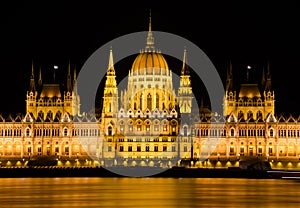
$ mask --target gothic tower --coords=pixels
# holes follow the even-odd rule
[[[74,71],[73,83],[72,96],[72,111],[73,115],[80,115],[80,97],[78,93],[77,81],[76,74],[76,68],[75,66]]]
[[[34,75],[34,66],[32,61],[32,70],[31,74],[30,81],[29,91],[27,91],[27,95],[26,106],[27,112],[31,112],[34,116],[36,113],[36,105],[37,95],[38,93],[36,89]]]
[[[265,79],[263,76],[263,80],[265,80],[265,84],[263,93],[265,105],[264,108],[265,106],[264,112],[265,110],[266,114],[270,113],[274,114],[275,110],[275,101],[274,96],[275,98],[274,92],[271,87],[271,82],[270,65],[268,61],[267,72],[267,76]]]
[[[72,87],[72,82],[70,68],[70,61],[68,65],[67,85],[66,89],[62,92],[61,91],[62,86],[59,84],[42,83],[42,76],[40,68],[38,83],[38,87],[36,88],[34,77],[34,68],[32,63],[32,74],[31,74],[29,91],[27,92],[26,109],[26,113],[31,113],[35,119],[47,120],[51,120],[60,119],[61,115],[67,113],[72,116],[76,115],[80,115],[80,98],[77,92],[76,77],[76,72],[75,72],[73,85]]]
[[[229,67],[227,70],[227,73],[226,86],[224,99],[223,108],[223,114],[224,116],[228,115],[235,110],[236,95],[236,91],[233,90],[233,81],[232,68],[232,64],[230,60]]]
[[[118,109],[118,90],[117,85],[115,72],[113,60],[113,54],[112,49],[110,49],[109,62],[107,71],[106,76],[106,80],[104,89],[103,102],[102,113],[102,117],[112,117],[116,118],[117,117]]]
[[[274,93],[271,89],[271,77],[270,73],[269,64],[268,63],[268,67],[267,78],[266,77],[263,69],[262,87],[263,97],[261,92],[257,83],[241,83],[239,91],[236,97],[236,91],[233,91],[232,78],[232,67],[230,63],[229,71],[227,75],[226,89],[224,99],[223,110],[224,116],[228,116],[232,113],[239,119],[249,120],[250,119],[256,120],[259,119],[266,119],[269,113],[274,114]]]
[[[192,89],[190,77],[190,73],[187,62],[187,52],[185,48],[184,53],[183,60],[183,64],[180,77],[180,85],[178,91],[178,101],[180,112],[181,114],[185,113],[186,114],[190,114],[192,109],[192,100],[193,98],[192,93]]]

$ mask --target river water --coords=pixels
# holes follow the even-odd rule
[[[177,207],[179,208],[192,207],[256,207],[272,208],[277,207],[300,207],[300,181],[276,179],[252,179],[210,178],[87,178],[82,177],[78,178],[0,178],[0,207],[8,207],[10,208],[19,207],[103,207],[107,208],[114,207],[123,208],[121,207],[139,208],[143,207],[154,208],[166,207],[170,208]]]

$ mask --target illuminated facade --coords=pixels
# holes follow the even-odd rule
[[[50,121],[61,117],[63,113],[67,113],[70,115],[80,115],[80,98],[77,91],[76,78],[76,71],[74,68],[74,73],[73,84],[70,71],[70,62],[68,68],[67,82],[67,86],[62,95],[61,88],[60,84],[46,84],[42,82],[42,78],[41,69],[39,73],[38,87],[36,87],[34,76],[34,67],[32,63],[32,72],[30,80],[30,87],[27,93],[26,108],[26,113],[30,113],[33,117],[42,120],[49,119]]]
[[[103,104],[100,118],[80,112],[80,98],[77,92],[76,77],[76,70],[72,81],[69,64],[66,89],[61,94],[61,87],[57,84],[43,84],[41,74],[36,88],[33,67],[26,103],[26,115],[6,118],[0,117],[0,159],[32,159],[42,156],[54,158],[74,160],[96,158],[101,165],[150,165],[169,166],[174,165],[181,161],[192,161],[196,164],[205,159],[225,161],[256,157],[268,160],[285,160],[290,161],[299,159],[300,151],[300,120],[292,117],[287,118],[275,116],[275,100],[271,85],[270,69],[267,70],[267,76],[263,75],[263,90],[256,84],[242,84],[238,91],[233,89],[232,69],[231,64],[228,72],[223,107],[223,115],[213,114],[206,112],[198,116],[194,116],[192,103],[193,97],[191,79],[187,62],[187,53],[184,49],[182,70],[180,76],[180,83],[177,93],[173,86],[172,72],[161,52],[154,47],[154,40],[150,23],[145,49],[141,50],[134,61],[128,75],[127,88],[119,90],[116,79],[117,73],[114,67],[112,49],[109,54],[109,60],[103,96]]]

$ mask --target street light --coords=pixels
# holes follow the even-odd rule
[[[218,162],[220,159],[220,154],[218,152],[217,157],[218,155]]]

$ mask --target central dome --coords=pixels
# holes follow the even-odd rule
[[[166,61],[162,54],[160,52],[156,52],[152,51],[148,52],[142,51],[136,58],[134,62],[133,63],[131,71],[133,75],[167,75],[169,69]]]

